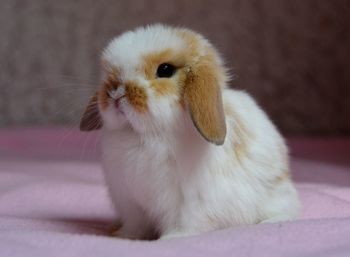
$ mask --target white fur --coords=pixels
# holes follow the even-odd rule
[[[116,112],[112,105],[105,111],[101,112],[104,123],[102,134],[103,165],[110,194],[123,222],[123,226],[118,233],[121,237],[132,238],[141,238],[152,228],[158,230],[162,238],[197,234],[217,229],[237,226],[243,224],[253,224],[265,221],[278,221],[291,219],[297,216],[299,204],[296,192],[290,180],[285,180],[274,188],[272,181],[284,171],[288,171],[287,151],[284,141],[268,118],[248,94],[236,90],[224,89],[222,93],[224,105],[234,109],[235,115],[226,117],[227,133],[224,145],[217,146],[207,142],[199,134],[193,125],[188,113],[183,111],[180,107],[174,104],[178,99],[173,96],[158,101],[148,87],[148,81],[137,71],[142,54],[170,47],[180,49],[186,45],[176,35],[173,29],[158,25],[126,33],[112,42],[104,53],[103,58],[111,65],[119,69],[123,80],[131,79],[136,80],[145,88],[148,95],[149,113],[143,116],[134,111],[124,98],[121,103],[121,113]],[[240,123],[254,136],[247,135],[245,156],[239,158],[234,156],[233,145],[242,143]]]

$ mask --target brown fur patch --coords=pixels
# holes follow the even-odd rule
[[[151,87],[155,92],[157,96],[174,95],[176,95],[178,91],[178,88],[176,84],[174,86],[174,83],[169,79],[157,79],[159,80],[155,80],[151,81],[150,85]]]
[[[215,72],[210,64],[204,62],[189,71],[186,82],[185,81],[184,96],[185,102],[189,109],[194,125],[203,137],[208,141],[219,145],[223,144],[226,134],[226,127],[225,118],[222,101],[221,91],[217,81]]]
[[[91,98],[82,116],[80,123],[80,130],[83,131],[89,131],[98,129],[102,127],[102,122],[99,111],[98,106],[98,92],[96,92]]]
[[[128,101],[135,109],[137,111],[141,113],[145,113],[148,109],[147,100],[147,95],[144,89],[140,87],[137,86],[136,83],[132,82],[127,82],[125,85],[125,94]]]

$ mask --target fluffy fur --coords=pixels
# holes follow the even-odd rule
[[[288,156],[285,142],[269,119],[250,96],[243,92],[226,88],[228,78],[220,56],[212,45],[202,36],[190,30],[159,25],[153,25],[123,34],[112,41],[104,52],[102,57],[105,68],[105,82],[88,106],[81,123],[81,130],[90,130],[102,127],[103,166],[111,197],[120,215],[122,226],[117,232],[118,237],[140,239],[149,238],[156,233],[162,238],[192,235],[218,229],[268,221],[281,221],[295,218],[299,210],[299,203],[296,192],[289,177]],[[155,74],[160,63],[170,63],[178,68],[171,78],[158,78]]]

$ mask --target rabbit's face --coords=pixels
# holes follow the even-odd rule
[[[181,113],[183,106],[182,97],[183,89],[186,77],[186,55],[184,55],[185,44],[178,36],[172,35],[163,35],[153,34],[151,31],[147,33],[129,33],[111,42],[103,54],[103,58],[106,74],[106,79],[99,93],[100,110],[105,125],[110,129],[118,128],[127,122],[137,131],[142,132],[158,130],[163,130],[174,126]],[[159,42],[159,38],[163,39],[163,42]]]
[[[157,25],[125,33],[113,40],[104,51],[102,59],[104,66],[105,78],[103,84],[91,101],[82,119],[81,127],[84,131],[98,128],[101,123],[109,130],[117,129],[130,125],[136,131],[140,133],[167,131],[178,127],[183,121],[184,114],[190,115],[199,132],[209,141],[220,144],[225,136],[226,130],[221,99],[221,87],[225,86],[226,76],[221,61],[216,52],[208,42],[201,36],[189,30],[171,28]]]

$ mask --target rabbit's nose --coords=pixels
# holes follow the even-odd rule
[[[122,85],[121,85],[116,89],[114,89],[110,91],[110,96],[114,99],[116,100],[122,96],[125,95],[125,87]]]

